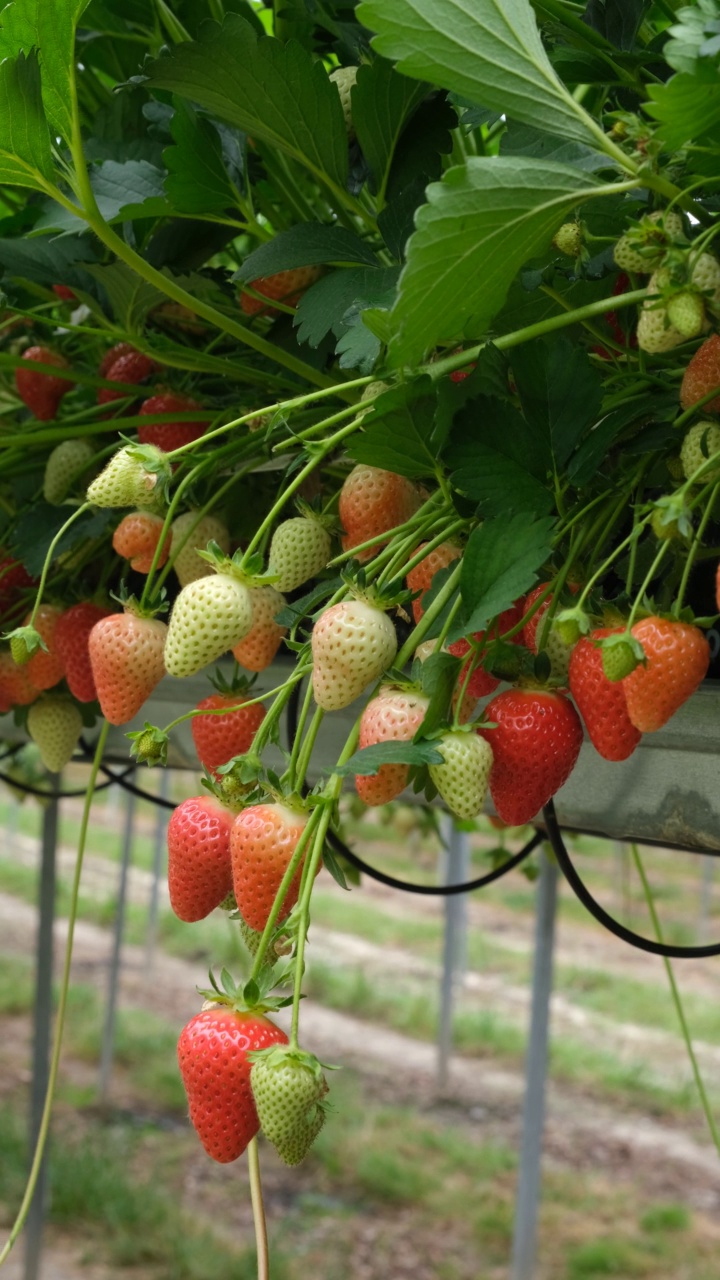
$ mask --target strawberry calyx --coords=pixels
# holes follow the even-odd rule
[[[404,613],[404,606],[410,604],[414,594],[406,588],[402,579],[397,579],[382,586],[369,581],[363,568],[354,569],[350,567],[340,575],[352,598],[384,612],[397,609]]]
[[[277,580],[277,575],[263,573],[263,559],[259,552],[248,555],[239,548],[231,558],[212,539],[205,550],[197,549],[196,554],[213,568],[215,572],[233,577],[249,589],[272,584]]]
[[[334,532],[338,527],[338,521],[334,515],[323,513],[314,505],[299,497],[295,503],[295,507],[299,516],[306,519],[314,521],[318,525],[329,532]]]
[[[579,606],[562,610],[554,617],[554,624],[557,628],[563,642],[567,645],[573,645],[584,635],[588,634],[591,629],[591,621],[587,613]]]
[[[217,667],[213,676],[209,677],[209,682],[216,691],[222,695],[228,697],[237,696],[240,700],[250,693],[257,680],[257,674],[250,677],[240,670],[239,666],[236,662],[234,671],[230,679]]]
[[[26,665],[38,650],[48,652],[47,645],[38,631],[32,625],[24,625],[16,628],[2,635],[3,640],[9,641],[12,658],[16,665],[21,666]]]
[[[608,680],[616,682],[625,678],[640,664],[646,664],[645,650],[628,629],[613,635],[593,639],[593,644],[602,651],[603,672]]]
[[[263,968],[256,978],[251,978],[241,985],[237,984],[227,969],[223,967],[220,973],[221,987],[218,983],[212,970],[209,971],[210,989],[198,989],[198,993],[214,1006],[226,1008],[241,1014],[263,1014],[292,1005],[293,996],[272,996],[270,993],[277,984],[278,976],[275,968]]]
[[[139,618],[151,619],[167,611],[170,607],[164,587],[159,593],[152,595],[144,601],[139,599],[134,595],[128,593],[126,584],[122,583],[118,591],[109,593],[112,599],[121,605],[123,611]]]
[[[285,1045],[278,1044],[269,1046],[263,1049],[249,1051],[246,1055],[247,1060],[253,1063],[262,1062],[268,1067],[280,1069],[289,1064],[307,1069],[311,1071],[318,1084],[323,1084],[323,1070],[341,1070],[339,1066],[320,1062],[316,1055],[289,1044]],[[320,1106],[327,1105],[320,1102]]]
[[[169,736],[166,731],[146,721],[142,730],[129,732],[124,735],[131,741],[130,754],[134,758],[150,767],[157,765],[166,765]]]

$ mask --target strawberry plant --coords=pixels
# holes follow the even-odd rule
[[[13,0],[0,25],[0,287],[0,710],[35,738],[48,769],[60,770],[85,727],[95,744],[78,858],[78,884],[92,797],[111,725],[126,726],[137,759],[162,766],[177,722],[189,718],[207,792],[181,804],[169,825],[171,898],[188,924],[222,904],[248,946],[250,978],[241,990],[227,973],[179,1039],[191,1120],[212,1159],[233,1161],[248,1147],[255,1205],[260,1203],[255,1140],[260,1124],[289,1164],[303,1158],[325,1119],[326,1078],[300,1034],[304,960],[315,879],[321,867],[344,879],[331,845],[341,831],[340,794],[351,784],[366,805],[385,803],[405,789],[467,821],[491,799],[505,823],[530,824],[572,773],[583,740],[616,769],[693,696],[709,667],[720,545],[720,257],[716,238],[720,100],[717,0],[682,7],[660,0],[578,4],[567,0],[432,0],[313,2],[96,0]],[[147,699],[167,674],[182,680],[228,658],[214,693],[190,698],[170,726],[145,721]],[[347,720],[346,741],[329,767],[316,748],[325,716]],[[289,1040],[266,1013],[292,1005]],[[299,706],[290,743],[280,731],[290,702]],[[25,1221],[27,1198],[0,1257],[2,1263]],[[55,1079],[66,1001],[62,996],[51,1079]],[[30,1187],[48,1129],[51,1088]]]

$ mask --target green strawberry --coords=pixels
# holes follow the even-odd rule
[[[704,303],[700,294],[688,289],[684,289],[669,298],[667,302],[667,315],[670,323],[686,340],[695,337],[702,333],[706,325],[706,320]]]
[[[321,1065],[315,1056],[289,1046],[278,1045],[270,1049],[249,1053],[248,1057],[252,1062],[250,1083],[261,1128],[266,1137],[275,1147],[282,1160],[289,1165],[296,1165],[302,1161],[323,1126],[325,1118],[324,1098],[328,1089]]]
[[[352,116],[351,94],[358,74],[358,67],[354,66],[338,68],[330,74],[329,78],[338,88],[346,129],[350,141],[355,138],[355,132]]]
[[[162,497],[171,476],[171,469],[164,453],[152,445],[126,446],[115,453],[102,471],[87,489],[87,500],[100,508],[120,508],[124,507],[155,508]]]
[[[431,780],[452,813],[459,819],[471,819],[481,812],[486,795],[489,777],[493,762],[493,752],[490,744],[473,729],[464,728],[446,732],[434,743],[444,760],[444,764],[430,764],[429,769]]]
[[[43,495],[46,502],[52,505],[58,505],[64,501],[70,491],[74,481],[91,465],[95,451],[85,439],[69,439],[56,446],[50,454],[46,463],[43,484]]]
[[[601,645],[603,672],[607,679],[613,682],[621,681],[636,668],[643,655],[640,645],[625,633],[611,635],[604,638]]]
[[[579,222],[573,221],[562,224],[553,238],[552,243],[560,252],[569,257],[576,258],[582,251],[582,231]]]
[[[712,455],[720,452],[720,426],[715,422],[705,420],[697,423],[688,430],[684,437],[680,453],[680,458],[685,478],[690,480]],[[720,478],[720,469],[711,468],[704,472],[699,481],[703,483]]]
[[[164,655],[165,666],[169,674],[178,677],[191,676],[237,645],[251,630],[253,613],[249,590],[235,575],[225,572],[217,572],[211,576],[201,578],[184,586],[175,601],[169,622]]]
[[[29,735],[38,747],[43,764],[50,772],[59,773],[71,759],[83,728],[82,714],[73,700],[61,694],[49,694],[32,704],[28,710],[27,725]]]
[[[291,518],[278,526],[271,541],[268,560],[268,573],[276,577],[276,589],[283,593],[291,591],[303,585],[318,574],[326,566],[331,554],[332,544],[331,536],[323,523],[312,515]]]
[[[643,302],[638,321],[636,333],[639,349],[652,354],[668,351],[685,341],[684,335],[670,323],[666,306],[659,303],[655,300]],[[647,286],[650,293],[657,293],[659,289],[654,275]]]

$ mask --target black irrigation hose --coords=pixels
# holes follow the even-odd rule
[[[543,812],[547,836],[562,872],[580,901],[599,923],[624,942],[636,948],[665,958],[696,959],[720,955],[720,943],[701,946],[682,946],[664,943],[643,937],[614,919],[595,899],[579,875],[569,855],[558,824],[552,799],[545,807]]]
[[[100,770],[108,780],[96,787],[97,791],[115,784],[136,796],[163,808],[173,810],[177,807],[176,803],[163,797],[146,791],[127,780],[128,776],[133,773],[137,767],[137,763],[133,762],[119,774],[115,773],[104,764],[100,764]],[[84,754],[89,760],[92,756],[92,751],[82,738],[79,744]]]
[[[327,842],[333,850],[369,877],[389,887],[425,896],[445,897],[470,892],[483,887],[500,878],[522,863],[545,837],[543,832],[537,831],[524,847],[505,862],[488,873],[470,881],[437,887],[404,881],[374,868],[353,852],[337,834],[331,831],[327,834]],[[294,743],[298,728],[298,711],[302,681],[298,681],[289,698],[286,712],[288,740],[290,744]]]

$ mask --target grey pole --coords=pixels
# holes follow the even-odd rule
[[[40,885],[39,890],[39,915],[35,988],[30,1115],[30,1141],[31,1157],[36,1146],[48,1084],[51,1028],[53,1012],[52,986],[53,978],[53,933],[56,885],[56,857],[59,803],[56,794],[48,801],[43,814]],[[25,1232],[24,1280],[38,1280],[41,1257],[43,1225],[47,1198],[47,1147],[29,1210]],[[50,784],[55,794],[59,789],[59,776],[50,774]]]
[[[136,796],[129,790],[126,794],[125,826],[121,865],[109,971],[105,1015],[102,1038],[98,1088],[99,1100],[105,1102],[108,1091],[113,1060],[118,990],[121,964],[121,955],[127,893],[128,875],[132,850]]]
[[[532,1280],[535,1275],[537,1225],[541,1183],[541,1163],[544,1122],[548,1051],[550,1001],[553,979],[553,957],[559,869],[543,850],[540,858],[529,1044],[526,1062],[526,1086],[512,1257],[512,1280]]]
[[[444,897],[444,922],[443,949],[438,1026],[437,1084],[443,1090],[448,1084],[449,1063],[452,1050],[453,1036],[453,1019],[457,982],[462,973],[467,917],[467,894],[455,894]],[[469,843],[467,833],[459,830],[452,818],[448,817],[444,822],[444,841],[446,850],[444,883],[448,885],[462,882],[468,878],[469,856]]]
[[[700,895],[698,929],[698,941],[701,945],[708,939],[714,873],[715,867],[715,857],[706,854],[702,859],[702,873]]]
[[[159,895],[160,881],[163,875],[164,859],[166,848],[166,835],[169,812],[161,805],[157,806],[152,875],[148,913],[145,956],[145,964],[148,971],[153,968],[157,939],[157,929],[159,909]],[[167,799],[169,795],[169,775],[167,769],[161,769],[158,793],[161,799]]]

